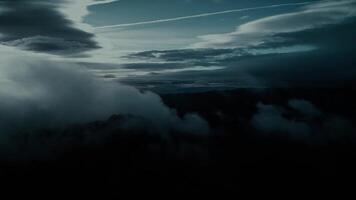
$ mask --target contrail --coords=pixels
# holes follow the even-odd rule
[[[254,7],[238,9],[229,10],[216,12],[206,13],[194,15],[178,17],[174,18],[163,19],[150,21],[146,21],[133,23],[121,24],[105,26],[95,27],[93,28],[97,30],[107,29],[137,26],[141,25],[156,24],[161,23],[178,21],[191,19],[198,18],[206,17],[210,16],[226,14],[231,13],[247,11],[274,8],[292,6],[306,5],[309,4],[317,2],[315,1],[309,1],[309,2],[289,3],[272,5],[266,6]]]

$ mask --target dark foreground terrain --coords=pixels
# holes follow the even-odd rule
[[[334,89],[315,89],[241,90],[185,94],[162,94],[163,101],[171,107],[176,109],[179,115],[192,112],[197,113],[209,122],[211,129],[210,134],[192,134],[176,133],[154,134],[145,126],[135,129],[124,129],[121,124],[135,116],[114,116],[106,121],[80,125],[75,125],[59,130],[41,130],[34,136],[23,135],[14,139],[18,148],[14,157],[4,154],[0,166],[0,182],[6,184],[1,192],[15,196],[38,195],[50,198],[58,196],[77,197],[81,198],[94,197],[102,199],[108,197],[124,197],[123,194],[139,195],[170,192],[168,198],[179,193],[193,192],[202,195],[212,193],[244,195],[286,194],[293,196],[297,194],[338,194],[353,193],[355,184],[356,166],[355,125],[356,117],[356,89]],[[87,135],[91,135],[93,142],[82,142]],[[40,148],[30,147],[29,143],[39,144]],[[140,123],[144,123],[144,119],[135,119]],[[32,151],[42,152],[37,154]]]

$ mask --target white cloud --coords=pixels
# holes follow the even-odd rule
[[[157,128],[157,132],[168,130],[185,131],[193,133],[203,133],[208,131],[208,126],[206,122],[198,116],[193,114],[186,115],[183,119],[178,117],[175,112],[166,106],[162,101],[158,95],[150,92],[142,92],[132,87],[122,85],[115,82],[107,82],[95,79],[86,69],[79,65],[62,62],[56,62],[30,55],[9,47],[5,48],[1,48],[1,53],[0,57],[2,61],[0,68],[0,125],[1,137],[4,137],[17,128],[25,130],[41,128],[55,127],[75,123],[84,123],[96,120],[104,120],[114,114],[131,115],[141,117],[148,120]]]
[[[94,28],[90,25],[84,22],[84,17],[90,14],[88,7],[97,5],[113,3],[121,0],[67,0],[67,4],[62,4],[60,11],[65,15],[67,19],[71,20],[73,22],[75,27],[90,33],[94,33]],[[93,50],[87,53],[88,57],[71,59],[73,58],[68,58],[68,60],[82,62],[80,61],[91,62],[97,62],[95,63],[103,62],[108,63],[106,62],[116,63],[121,61],[116,57],[120,56],[112,56],[112,52],[116,50],[113,43],[111,39],[99,34],[95,34],[95,40],[101,48],[99,49]]]
[[[272,16],[249,22],[238,27],[234,32],[223,34],[215,34],[200,36],[201,42],[191,45],[195,48],[233,48],[257,46],[269,41],[279,41],[283,39],[275,36],[276,34],[296,32],[322,27],[327,25],[336,24],[356,15],[356,0],[342,0],[340,1],[324,1],[306,6],[300,11]]]
[[[78,26],[81,28],[87,29],[91,30],[91,27],[87,24],[81,23],[83,22],[83,18],[89,14],[88,7],[91,6],[95,5],[106,4],[118,1],[116,0],[103,0],[99,1],[95,0],[70,0],[63,4],[60,10],[67,18],[73,22]]]

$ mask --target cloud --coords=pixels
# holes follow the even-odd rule
[[[62,38],[57,38],[42,36],[35,36],[33,37],[23,38],[9,41],[7,42],[2,42],[3,45],[11,46],[19,48],[25,50],[35,51],[61,55],[68,55],[86,51],[92,49],[92,46],[86,43],[76,41],[72,40],[73,41],[66,40]]]
[[[167,61],[191,61],[202,60],[206,62],[222,62],[234,60],[241,60],[247,57],[252,57],[256,58],[266,55],[299,53],[322,50],[320,51],[330,50],[342,41],[341,45],[336,47],[341,49],[349,49],[351,45],[345,45],[352,40],[352,36],[355,32],[354,28],[355,23],[353,19],[356,17],[356,0],[344,0],[336,2],[332,1],[310,2],[300,10],[290,13],[271,16],[252,21],[239,26],[234,32],[223,34],[213,34],[200,36],[201,42],[194,44],[188,48],[183,49],[160,51],[148,51],[136,53],[131,55],[133,57],[152,59],[159,59]],[[336,38],[334,35],[340,35]],[[334,51],[334,54],[338,53]]]
[[[22,132],[46,128],[56,128],[75,123],[85,123],[97,120],[105,120],[114,114],[129,115],[135,116],[148,120],[152,125],[151,132],[164,133],[171,131],[199,134],[208,133],[208,124],[198,116],[194,114],[189,114],[181,118],[176,115],[175,111],[165,106],[159,96],[150,92],[141,92],[135,88],[118,84],[119,83],[101,81],[96,79],[83,67],[79,65],[45,60],[29,56],[7,55],[2,58],[2,64],[0,67],[0,80],[2,87],[0,87],[0,123],[1,137],[3,138],[11,135],[11,133]]]
[[[127,56],[128,58],[151,59],[161,60],[170,62],[187,61],[204,62],[208,62],[209,60],[213,62],[217,60],[217,57],[224,55],[230,54],[236,52],[232,49],[179,49],[177,50],[163,50],[159,51],[157,50],[140,52],[136,53],[133,53]],[[241,55],[245,52],[240,51]]]
[[[307,52],[316,50],[317,48],[312,46],[306,45],[294,45],[290,46],[282,47],[273,48],[275,47],[255,48],[209,48],[187,49],[165,50],[157,50],[138,52],[129,54],[124,58],[139,59],[158,61],[175,62],[194,64],[192,63],[198,63],[201,65],[216,65],[216,63],[222,63],[233,59],[237,59],[241,60],[245,58],[255,57],[267,55],[283,54],[303,52]]]
[[[119,0],[79,0],[81,1],[75,0],[66,0],[58,9],[61,13],[65,15],[66,18],[72,22],[75,26],[76,27],[86,31],[92,32],[92,28],[89,24],[83,23],[84,19],[84,17],[88,15],[90,13],[88,9],[88,7],[93,6],[95,6],[103,4],[109,4],[117,1]]]
[[[354,142],[354,133],[355,127],[351,119],[337,114],[323,112],[310,102],[302,99],[292,99],[288,101],[287,106],[279,105],[273,105],[259,104],[257,105],[258,109],[257,113],[252,117],[252,124],[259,132],[273,136],[288,137],[294,139],[302,140],[310,142],[322,143],[327,142]]]
[[[314,106],[314,105],[307,101],[303,100],[293,99],[295,100],[290,100],[288,104],[290,107],[298,111],[302,114],[308,117],[313,118],[320,117],[322,114],[322,112]]]
[[[68,0],[70,1],[66,1],[65,4],[62,5],[60,11],[64,13],[66,17],[72,21],[77,22],[82,22],[84,17],[89,14],[88,7],[91,6],[103,4],[109,4],[117,1],[119,0],[82,0],[78,1],[74,0]]]
[[[252,122],[253,126],[260,131],[271,134],[284,134],[293,138],[303,138],[308,137],[311,133],[311,129],[308,124],[302,121],[298,121],[294,119],[288,119],[284,116],[287,111],[282,108],[277,106],[260,104],[258,106],[258,110],[257,114],[253,117]]]
[[[297,12],[264,18],[242,25],[241,32],[246,31],[243,35],[239,34],[219,35],[217,39],[206,40],[207,48],[193,48],[162,51],[149,51],[132,54],[132,58],[149,59],[170,62],[182,62],[193,65],[197,63],[203,66],[215,65],[226,67],[222,70],[215,71],[213,75],[201,72],[199,76],[207,82],[220,83],[228,87],[249,87],[253,85],[257,87],[333,87],[344,87],[356,84],[356,70],[354,66],[354,60],[356,48],[353,44],[356,31],[356,19],[354,15],[355,0],[334,2],[326,1],[309,5],[302,10]],[[194,81],[194,75],[178,73],[167,78],[177,78]],[[248,77],[254,81],[250,84],[240,80],[244,77]],[[151,75],[151,81],[157,81],[159,77]]]
[[[299,32],[323,27],[327,25],[337,24],[356,16],[356,0],[342,0],[340,1],[324,1],[312,4],[306,6],[300,11],[272,16],[249,22],[238,27],[234,32],[223,34],[213,34],[200,36],[201,42],[192,45],[195,48],[243,48],[257,46],[270,42],[284,41],[285,38],[277,36],[280,34]]]
[[[0,5],[5,11],[0,12],[0,16],[1,36],[0,41],[6,45],[20,45],[24,49],[40,52],[46,52],[50,49],[49,53],[58,54],[67,54],[80,53],[89,50],[99,48],[99,45],[94,40],[94,35],[75,26],[74,22],[70,16],[64,15],[62,6],[67,5],[68,1],[40,0],[31,1],[23,0],[12,0],[14,1],[1,0]]]

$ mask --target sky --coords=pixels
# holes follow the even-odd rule
[[[27,142],[29,136],[42,139],[41,130],[61,129],[74,124],[84,124],[96,121],[105,121],[114,115],[125,117],[120,125],[126,130],[143,131],[169,138],[166,133],[181,133],[199,136],[212,134],[214,127],[199,113],[183,113],[167,106],[161,98],[163,93],[183,93],[242,88],[289,88],[300,87],[313,88],[318,87],[355,88],[356,72],[355,61],[356,43],[356,0],[176,0],[0,0],[0,158],[4,151],[8,155],[18,151],[12,141],[25,132]],[[314,130],[329,133],[343,131],[347,133],[354,129],[352,122],[342,116],[326,113],[307,100],[291,99],[284,105],[258,103],[250,122],[253,127],[267,134],[274,132],[285,132],[294,138],[303,137],[308,138]],[[217,116],[230,121],[230,117],[226,117],[217,109]],[[96,136],[85,134],[88,141],[97,140]],[[110,127],[97,137],[105,137]],[[204,99],[204,105],[209,105],[209,99]],[[55,140],[63,137],[54,135]],[[293,109],[299,115],[294,117]],[[233,116],[239,122],[241,118]],[[20,150],[24,153],[22,143]]]
[[[329,86],[346,85],[352,83],[356,75],[354,64],[356,23],[355,25],[356,5],[355,0],[246,0],[90,0],[0,0],[0,48],[2,52],[44,58],[57,61],[73,63],[85,66],[93,76],[110,81],[118,81],[144,88],[161,87],[165,90],[174,88],[187,89],[204,87],[208,88],[315,86]]]
[[[277,1],[249,0],[96,0],[0,0],[0,152],[10,146],[15,134],[25,131],[31,133],[37,130],[61,128],[73,124],[79,124],[109,119],[112,115],[131,116],[140,120],[126,121],[125,127],[134,129],[141,128],[156,134],[171,132],[206,135],[212,132],[208,122],[197,113],[187,113],[182,116],[175,110],[165,105],[161,97],[163,93],[183,93],[241,88],[348,87],[355,87],[356,73],[355,62],[356,0]],[[277,106],[260,104],[253,120],[254,126],[269,131],[284,131],[294,135],[296,130],[310,132],[308,123],[296,123],[284,117],[286,110]],[[308,102],[292,101],[288,107],[311,111],[313,116],[318,112]]]
[[[100,33],[109,37],[113,40],[120,40],[121,47],[127,50],[158,49],[167,49],[188,47],[192,43],[198,42],[198,37],[202,35],[231,32],[238,26],[249,21],[274,14],[282,13],[294,10],[298,7],[298,3],[304,3],[304,1],[249,1],[243,0],[239,1],[227,0],[222,1],[206,0],[174,0],[164,1],[154,0],[147,4],[146,1],[135,0],[131,1],[118,1],[113,3],[109,6],[93,7],[90,10],[94,13],[85,18],[86,22],[91,24],[96,27],[103,27],[108,26],[108,28],[95,29]],[[285,3],[285,6],[268,8],[268,7]],[[110,29],[110,25],[115,25]],[[131,41],[136,41],[133,45]],[[220,13],[226,11],[232,12]],[[292,3],[292,5],[287,4]]]

